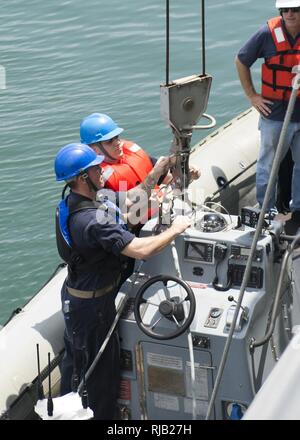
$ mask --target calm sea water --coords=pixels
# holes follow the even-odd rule
[[[61,146],[78,140],[79,123],[84,116],[96,111],[110,114],[125,130],[125,136],[134,140],[155,156],[168,153],[171,140],[171,132],[160,117],[159,86],[165,79],[165,0],[130,0],[126,2],[119,0],[52,0],[48,3],[37,0],[11,0],[2,4],[0,32],[0,64],[6,72],[6,89],[0,89],[0,179],[2,199],[0,207],[0,243],[1,249],[0,272],[0,324],[5,322],[13,310],[22,305],[39,290],[60,261],[56,251],[54,228],[54,213],[62,186],[54,180],[53,161],[56,153]],[[274,0],[206,0],[206,69],[214,78],[207,112],[215,116],[219,126],[249,106],[238,82],[233,59],[242,42],[271,16],[275,15]],[[171,55],[170,78],[174,79],[195,73],[201,73],[200,0],[171,1]],[[258,76],[258,64],[255,71]]]

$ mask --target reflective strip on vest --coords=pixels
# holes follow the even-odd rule
[[[137,144],[132,144],[134,145],[131,145],[128,149],[133,152],[137,152],[137,151],[141,150],[141,146],[140,148]]]
[[[108,179],[109,179],[114,172],[114,169],[111,167],[106,167],[104,171],[103,172],[102,176],[105,183]]]
[[[279,28],[275,28],[274,31],[276,38],[278,43],[280,43],[284,41],[285,41],[285,37],[284,35],[281,27],[277,27]]]

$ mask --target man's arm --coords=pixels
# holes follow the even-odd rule
[[[191,222],[189,218],[182,216],[177,216],[171,226],[166,230],[158,235],[151,236],[149,237],[135,238],[123,249],[121,253],[129,257],[140,259],[145,259],[159,252],[174,240],[174,238],[186,230],[191,224]]]
[[[141,219],[147,214],[148,208],[148,201],[152,194],[153,190],[157,184],[161,176],[167,173],[174,165],[174,161],[176,161],[176,157],[171,155],[166,157],[162,156],[156,161],[155,165],[143,182],[134,188],[131,189],[126,193],[125,204],[122,209],[124,217],[130,225],[136,225],[138,218]],[[201,174],[199,170],[193,167],[190,168],[191,176],[191,181],[197,179]],[[137,217],[136,207],[139,211],[139,215]],[[169,179],[173,179],[171,173]]]
[[[117,203],[122,212],[124,221],[131,226],[134,226],[141,222],[141,221],[148,212],[149,199],[161,175],[165,174],[169,169],[170,165],[168,157],[160,157],[156,162],[153,168],[146,177],[142,183],[126,192],[122,192],[118,193],[118,198]]]
[[[267,117],[271,112],[270,106],[268,106],[273,104],[273,102],[269,100],[264,98],[256,92],[253,82],[250,68],[245,65],[240,61],[237,56],[235,61],[240,81],[245,93],[249,100],[252,106],[262,114]]]
[[[134,190],[138,191],[142,190],[147,192],[148,197],[150,197],[153,190],[157,184],[161,176],[162,176],[168,172],[171,166],[169,157],[161,156],[156,162],[153,168],[149,173],[142,183],[135,188],[129,191],[128,194],[129,198],[135,197],[135,192]]]

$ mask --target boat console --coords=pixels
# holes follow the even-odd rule
[[[205,418],[219,365],[235,312],[255,229],[241,222],[241,217],[225,215],[215,212],[197,212],[192,227],[188,229],[159,254],[144,262],[141,268],[123,284],[121,291],[128,299],[119,323],[122,375],[119,403],[122,419],[180,419]],[[221,383],[214,404],[210,419],[226,419],[241,418],[264,379],[289,341],[291,299],[291,282],[287,271],[282,288],[281,296],[282,300],[275,331],[269,342],[262,347],[251,350],[251,340],[263,338],[267,329],[280,271],[279,259],[282,254],[279,243],[280,223],[273,222],[264,229],[258,241],[251,265],[251,271],[241,306],[238,314],[231,344]],[[143,227],[140,237],[154,234],[157,219],[152,219]]]

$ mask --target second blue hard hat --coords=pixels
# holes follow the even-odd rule
[[[105,141],[109,140],[123,132],[123,128],[118,127],[118,126],[108,115],[100,113],[93,113],[85,118],[81,123],[80,128],[80,138],[82,143],[89,144]]]
[[[78,143],[72,143],[66,145],[60,149],[56,156],[54,168],[55,168],[56,180],[58,181],[71,179],[76,176],[82,173],[92,166],[99,165],[104,160],[104,156],[98,155],[87,145],[82,144]]]

